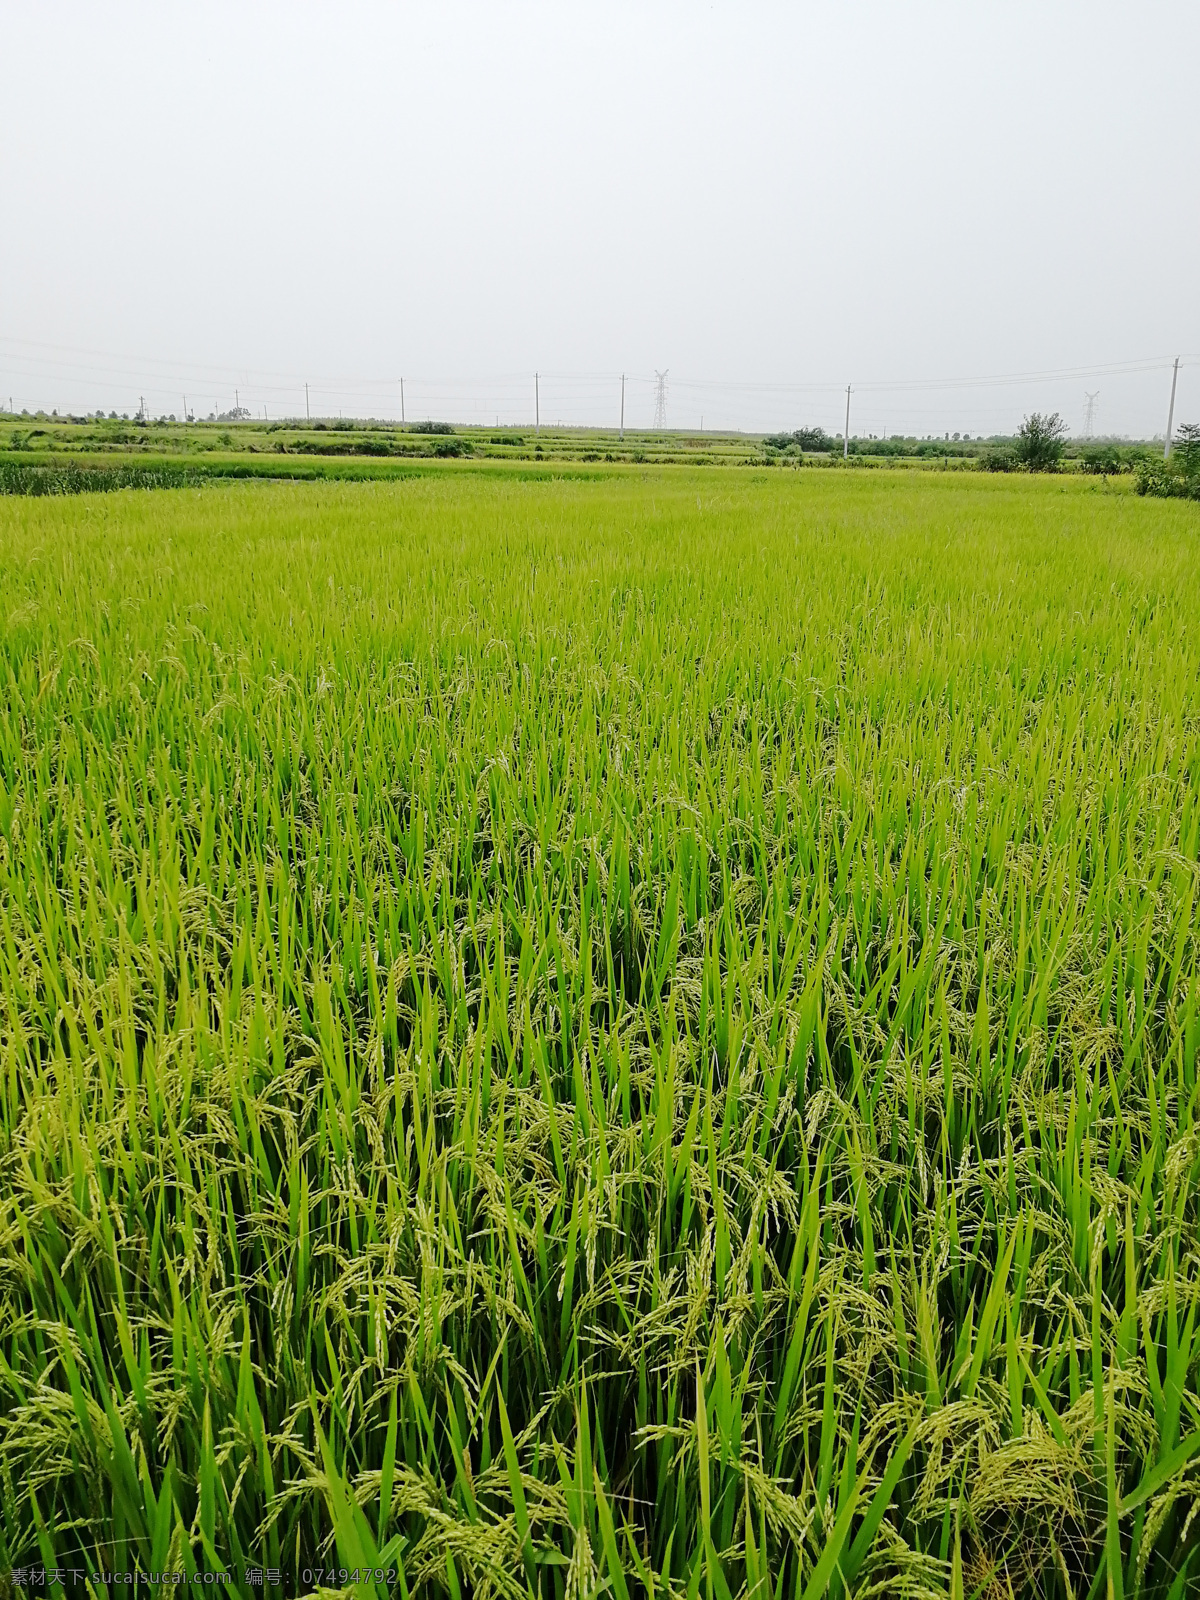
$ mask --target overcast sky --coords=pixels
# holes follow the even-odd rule
[[[173,411],[242,405],[274,415],[303,414],[306,378],[314,413],[399,415],[402,374],[408,418],[531,422],[539,370],[542,420],[616,422],[624,370],[630,426],[652,421],[655,370],[667,369],[669,426],[842,427],[846,383],[853,383],[852,432],[1010,431],[1027,409],[1059,409],[1082,432],[1085,393],[1096,390],[1095,431],[1150,435],[1165,430],[1172,357],[1185,354],[1175,420],[1200,419],[1200,7],[1196,0],[1031,0],[685,5],[360,4],[36,5],[0,2],[0,395],[21,407]],[[1017,377],[1017,381],[944,387],[945,380]]]

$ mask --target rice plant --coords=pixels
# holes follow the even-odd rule
[[[0,501],[0,1569],[47,1568],[50,1591],[115,1593],[102,1574],[228,1574],[238,1595],[331,1589],[404,1596],[799,1600],[833,1597],[1184,1596],[1200,1586],[1200,1125],[1196,1082],[1200,1027],[1200,585],[1195,508],[1072,480],[666,471],[569,483],[447,473],[390,484],[245,484]]]

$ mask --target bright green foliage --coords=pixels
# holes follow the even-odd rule
[[[408,1596],[1058,1596],[1183,1594],[1200,1570],[1199,974],[1200,583],[1192,508],[1060,481],[730,472],[555,483],[447,473],[390,485],[253,485],[5,502],[0,508],[0,1564],[266,1568],[398,1566]]]

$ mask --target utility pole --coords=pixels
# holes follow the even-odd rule
[[[235,387],[235,411],[240,413],[240,396],[238,391]]]
[[[540,403],[539,376],[535,371],[535,435],[540,432]]]
[[[186,395],[183,395],[183,421],[186,427],[188,418]]]
[[[844,444],[843,455],[844,459],[848,459],[848,434],[850,411],[851,385],[847,385],[846,392],[846,413],[844,435]]]
[[[1085,392],[1086,407],[1084,429],[1084,438],[1088,440],[1092,439],[1094,435],[1094,415],[1095,403],[1100,391],[1090,392]]]
[[[1177,379],[1180,361],[1177,356],[1174,362],[1169,412],[1164,452],[1164,459],[1169,459],[1171,447],[1173,424],[1173,417],[1176,394]]]
[[[405,408],[404,381],[402,377],[400,379],[401,416],[402,426],[405,426]]]
[[[309,385],[307,381],[305,383],[306,405],[306,422],[311,420],[309,397]]]
[[[624,411],[625,389],[625,375],[621,374],[621,394],[620,417],[620,432],[619,437],[623,442],[624,434]]]

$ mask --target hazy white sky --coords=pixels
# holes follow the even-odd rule
[[[0,14],[0,395],[21,407],[134,410],[142,393],[154,413],[232,405],[302,415],[307,377],[314,413],[398,415],[403,374],[408,418],[532,421],[534,372],[540,369],[542,420],[615,422],[624,370],[629,425],[651,422],[654,370],[668,369],[670,426],[841,427],[846,383],[855,384],[851,428],[864,432],[1009,431],[1027,409],[1058,409],[1080,431],[1086,391],[1097,391],[1096,431],[1163,432],[1172,356],[1192,356],[1180,375],[1176,420],[1200,419],[1200,4],[1195,0],[1030,0],[688,5],[376,4],[33,5],[2,0]],[[950,388],[940,380],[1064,374]]]

